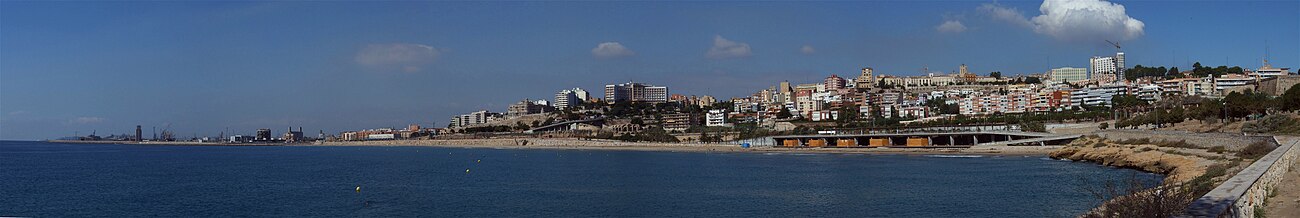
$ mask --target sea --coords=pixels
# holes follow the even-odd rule
[[[1159,183],[1164,176],[1088,163],[1056,160],[1041,156],[852,154],[731,152],[710,153],[698,152],[359,146],[267,146],[263,147],[94,144],[68,144],[26,141],[0,141],[0,216],[35,217],[585,217],[1073,217],[1097,205],[1101,201],[1089,193],[1105,181],[1140,181],[1148,187]]]

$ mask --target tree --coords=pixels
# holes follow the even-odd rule
[[[1278,106],[1281,110],[1288,111],[1293,111],[1300,110],[1300,83],[1292,86],[1283,94],[1277,99],[1279,104]]]
[[[1200,102],[1198,107],[1194,108],[1190,113],[1191,117],[1203,121],[1213,119],[1221,119],[1223,112],[1223,103],[1219,100],[1214,99],[1203,98]]]
[[[857,108],[846,106],[840,108],[838,113],[837,122],[841,124],[846,124],[851,123],[856,120],[859,116],[858,110],[854,110]]]
[[[1022,131],[1037,132],[1047,132],[1046,128],[1044,124],[1039,122],[1026,122],[1028,123],[1023,123],[1020,125]]]
[[[1024,83],[1031,84],[1038,84],[1042,83],[1040,78],[1036,77],[1029,77],[1024,80]]]
[[[780,119],[784,119],[792,117],[793,115],[788,108],[782,107],[780,111],[777,114],[777,118]]]
[[[999,79],[1002,77],[1002,73],[999,71],[989,72],[989,76],[992,77]]]
[[[1166,76],[1166,78],[1178,76],[1181,74],[1177,67],[1171,67],[1167,72],[1165,76]]]

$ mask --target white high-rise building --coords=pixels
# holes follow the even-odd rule
[[[574,89],[562,90],[556,93],[555,99],[554,106],[559,109],[565,109],[571,106],[580,104],[581,102],[585,102],[590,100],[590,96],[588,92],[580,88],[572,88]]]
[[[1103,84],[1124,80],[1123,72],[1125,68],[1124,57],[1124,52],[1117,52],[1115,56],[1095,56],[1090,59],[1091,74],[1091,78]]]
[[[730,126],[726,122],[726,114],[724,110],[716,109],[712,110],[709,110],[706,116],[706,126]]]

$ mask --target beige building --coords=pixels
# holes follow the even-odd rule
[[[660,103],[667,102],[668,98],[668,91],[666,87],[649,85],[640,83],[629,82],[627,83],[606,85],[604,98],[607,103],[628,102],[643,102]]]
[[[873,69],[869,67],[862,69],[861,75],[855,79],[856,84],[856,88],[862,89],[865,88],[871,88],[875,87],[877,81],[873,73]]]

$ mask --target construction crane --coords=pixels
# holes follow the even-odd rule
[[[1105,41],[1114,46],[1117,50],[1118,51],[1122,51],[1121,49],[1121,45],[1118,43],[1107,40],[1105,40]]]

